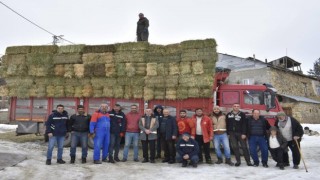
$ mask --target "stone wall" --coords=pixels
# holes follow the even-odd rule
[[[292,111],[292,116],[302,123],[312,123],[319,124],[320,122],[320,108],[319,110],[320,105],[318,104],[309,103],[303,102],[292,102],[288,103],[280,103],[282,107],[291,107]]]

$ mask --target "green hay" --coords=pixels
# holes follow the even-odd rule
[[[103,96],[106,97],[114,97],[113,87],[111,86],[104,86],[103,91]]]
[[[82,78],[84,79],[79,79],[79,84],[83,86],[86,85],[91,84],[91,78]]]
[[[54,97],[65,97],[64,86],[55,86],[54,89]]]
[[[74,69],[75,77],[79,78],[83,78],[84,76],[84,64],[75,64],[73,65]]]
[[[144,86],[144,77],[139,77],[137,76],[133,78],[125,77],[118,77],[117,80],[116,84],[122,86],[127,86],[125,85],[134,86]]]
[[[53,64],[81,64],[82,62],[82,56],[83,55],[79,54],[73,53],[75,54],[58,54],[54,55],[53,60]]]
[[[74,87],[75,91],[74,89],[75,93],[74,91],[74,97],[83,97],[82,90],[83,87],[81,86],[76,86]]]
[[[64,65],[55,65],[54,68],[54,72],[55,76],[64,76],[65,72],[65,70]]]
[[[205,74],[203,75],[190,75],[180,76],[179,79],[179,86],[184,87],[205,87],[212,86],[213,84],[213,76],[209,74]]]
[[[92,45],[88,46],[88,45],[84,47],[83,52],[84,53],[99,53],[110,52],[114,52],[116,51],[115,47],[116,46],[112,44],[110,45]]]
[[[138,76],[145,76],[147,74],[146,71],[146,67],[147,67],[146,63],[137,63],[133,64],[135,65],[135,74]]]
[[[46,86],[42,85],[33,85],[29,90],[29,96],[31,97],[35,97],[39,98],[42,97],[46,97]]]
[[[5,79],[7,85],[11,87],[20,87],[18,86],[25,87],[29,87],[33,85],[34,83],[34,78],[32,77],[27,76],[25,77],[9,77]]]
[[[154,99],[154,92],[153,88],[145,87],[144,88],[144,93],[143,97],[144,95],[144,100],[150,100]]]
[[[98,98],[103,97],[103,89],[93,89],[93,97]]]
[[[181,48],[184,49],[193,49],[210,48],[215,48],[217,45],[215,39],[207,39],[203,40],[192,40],[184,41],[179,44],[181,44]]]
[[[113,86],[114,98],[123,98],[124,94],[124,87],[122,86],[115,85]]]
[[[146,62],[146,52],[140,51],[122,51],[120,52],[116,52],[114,55],[114,62],[117,63],[141,63]]]
[[[68,85],[66,87],[65,85],[64,93],[65,91],[65,96],[68,97],[74,97],[75,91],[75,90],[74,86]]]
[[[145,79],[145,86],[148,87],[164,87],[165,85],[165,78],[161,76],[146,76]]]
[[[58,46],[54,45],[47,45],[43,46],[32,46],[31,49],[31,53],[35,54],[36,53],[44,53],[53,54],[57,52],[58,48]]]
[[[187,99],[188,97],[188,89],[185,87],[178,87],[177,92],[177,99],[182,100],[183,99]]]
[[[157,75],[160,76],[167,76],[169,73],[169,65],[165,63],[158,63],[157,68]]]
[[[3,56],[2,65],[6,66],[11,65],[17,65],[26,64],[27,60],[26,62],[26,55],[24,54],[20,54],[16,55],[7,55]]]
[[[165,53],[165,47],[164,45],[160,45],[150,44],[149,47],[148,52],[153,53],[155,54],[153,55],[159,55],[157,56],[162,55]]]
[[[56,86],[61,85],[65,85],[65,78],[61,77],[36,77],[38,78],[34,78],[34,83],[37,85],[45,85],[43,86],[54,85]]]
[[[5,78],[8,76],[7,73],[7,68],[3,66],[0,66],[0,77]]]
[[[7,68],[6,75],[4,76],[22,76],[27,75],[28,70],[26,65],[20,65],[10,64]]]
[[[131,77],[135,76],[136,72],[135,68],[133,63],[125,63],[125,68],[127,77]]]
[[[180,44],[178,42],[177,44],[173,44],[167,45],[165,47],[165,54],[169,55],[172,54],[180,54],[182,50],[182,48]]]
[[[50,71],[54,70],[52,69],[54,68],[50,69],[49,67],[45,67],[37,65],[30,65],[28,68],[28,74],[29,76],[44,77],[50,75],[55,73]]]
[[[8,96],[9,95],[9,91],[8,86],[4,85],[2,86],[0,86],[0,96],[4,97],[2,96]]]
[[[82,59],[84,64],[104,64],[113,63],[113,53],[85,53],[87,54],[83,54]]]
[[[212,85],[210,88],[210,86],[206,88],[201,88],[199,93],[199,97],[207,98],[211,98],[213,94],[212,89]]]
[[[120,63],[116,64],[116,71],[117,73],[116,72],[117,76],[126,76],[125,65],[125,63]]]
[[[192,87],[188,88],[188,97],[191,98],[198,98],[199,96],[199,92],[200,94],[199,88],[195,87]]]
[[[157,65],[159,64],[155,63],[147,63],[147,67],[146,68],[147,72],[147,76],[157,76]]]
[[[42,53],[38,53],[36,54],[27,54],[27,63],[29,66],[32,65],[36,65],[44,67],[48,67],[52,68],[53,66],[52,62],[53,58],[53,55],[52,54]],[[61,64],[63,63],[59,63],[57,64]]]
[[[199,75],[204,73],[203,66],[203,65],[202,61],[195,61],[197,62],[192,62],[192,68],[193,74]]]
[[[177,92],[176,88],[166,88],[166,93],[165,98],[169,100],[176,100],[177,98]]]
[[[93,89],[91,85],[84,85],[82,91],[83,98],[84,97],[92,97],[93,95]]]
[[[59,55],[60,54],[75,53],[82,53],[85,46],[86,45],[81,44],[79,45],[72,45],[60,46],[58,50]]]
[[[191,62],[181,62],[179,68],[181,76],[182,75],[191,74],[192,73],[191,66]]]
[[[165,99],[165,95],[166,91],[165,88],[155,88],[154,91],[154,99]]]
[[[106,73],[105,70],[105,66],[102,64],[95,64],[94,67],[95,70],[93,72],[94,76],[99,77],[105,77]]]
[[[171,87],[169,88],[177,87],[179,83],[179,76],[169,76],[165,77],[165,87]]]
[[[116,52],[121,51],[147,51],[149,47],[149,43],[147,42],[128,42],[126,43],[121,43],[115,44]]]
[[[73,65],[71,64],[68,64],[64,65],[65,74],[64,75],[65,78],[73,78],[75,76],[74,71]]]
[[[85,64],[84,67],[84,77],[90,77],[94,76],[94,72],[95,68],[94,70],[94,64]]]
[[[12,47],[7,47],[6,49],[6,53],[7,55],[12,54],[26,54],[31,52],[31,46],[10,46]]]
[[[90,81],[93,87],[98,89],[98,88],[106,86],[114,85],[117,84],[117,79],[115,78],[98,77],[97,77],[95,77],[91,78],[91,81]]]
[[[169,75],[179,75],[180,71],[179,73],[179,63],[169,63]]]
[[[115,77],[116,75],[116,69],[114,64],[112,63],[110,64],[105,64],[105,72],[106,72],[105,76],[108,77]]]
[[[144,94],[144,88],[141,86],[132,86],[132,91],[134,100],[135,99],[139,99],[143,98]]]
[[[72,87],[73,86],[77,86],[81,85],[81,80],[74,78],[69,78],[71,79],[67,78],[66,77],[65,82],[66,87],[71,86]]]
[[[46,87],[47,97],[54,97],[55,95],[55,86],[51,85],[50,85]]]
[[[131,99],[133,96],[133,90],[131,86],[124,86],[124,93],[123,98],[126,99]]]

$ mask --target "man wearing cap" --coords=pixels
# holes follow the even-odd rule
[[[140,13],[139,15],[139,19],[137,23],[137,28],[136,33],[137,37],[137,41],[148,41],[149,32],[148,29],[149,25],[149,21],[146,17],[145,18],[143,13]]]
[[[182,167],[186,167],[188,163],[188,160],[190,160],[193,167],[197,167],[197,164],[199,160],[198,154],[199,152],[199,148],[198,144],[194,139],[190,138],[190,134],[188,133],[183,133],[182,136],[182,138],[178,141],[176,146],[177,152],[177,156],[176,158],[178,163],[182,162]]]
[[[94,139],[94,152],[93,156],[94,164],[101,164],[100,157],[101,151],[102,149],[102,160],[103,162],[107,162],[107,157],[109,148],[110,136],[110,118],[107,110],[108,110],[109,106],[108,105],[104,103],[103,105],[102,103],[98,111],[94,112],[91,119],[90,126],[89,131],[90,129],[90,136],[95,138]]]
[[[91,116],[84,111],[84,106],[82,105],[78,105],[76,114],[73,114],[68,122],[68,132],[71,132],[71,140],[70,155],[71,159],[70,163],[72,164],[75,163],[76,152],[76,148],[79,142],[79,140],[82,148],[82,163],[86,163],[87,153],[88,149],[87,145],[88,143],[88,137],[89,127]]]
[[[292,153],[293,163],[293,167],[294,169],[298,169],[300,164],[301,156],[299,150],[301,138],[303,135],[303,129],[300,123],[294,118],[290,116],[285,116],[287,115],[283,112],[279,112],[277,115],[277,119],[275,123],[275,124],[279,129],[281,133],[287,141],[288,142],[288,146],[290,149]],[[289,159],[288,152],[284,151],[283,154],[283,162],[285,166],[289,166]]]
[[[121,105],[119,104],[115,104],[114,108],[110,111],[109,110],[110,120],[110,136],[109,155],[109,162],[111,163],[120,162],[119,156],[119,153],[121,138],[124,137],[125,130],[126,126],[126,119],[125,115],[121,110]]]

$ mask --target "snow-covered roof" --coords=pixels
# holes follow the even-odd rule
[[[230,69],[233,71],[249,69],[259,69],[264,68],[268,66],[267,64],[259,60],[251,58],[243,58],[231,55],[226,54],[218,53],[218,60],[216,63],[216,67],[221,67]]]
[[[278,95],[286,97],[297,101],[310,103],[319,104],[320,104],[320,102],[312,99],[300,96],[296,96],[283,94],[278,94]]]

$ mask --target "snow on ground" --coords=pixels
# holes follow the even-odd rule
[[[3,133],[11,131],[15,131],[17,127],[17,125],[10,125],[4,124],[0,124],[0,133]]]
[[[296,170],[289,167],[282,171],[275,167],[275,162],[269,157],[269,168],[257,167],[247,167],[244,163],[239,167],[231,167],[227,165],[212,165],[202,164],[195,168],[190,167],[186,168],[182,168],[179,164],[170,165],[159,161],[154,164],[129,161],[114,164],[104,163],[100,165],[96,165],[92,163],[92,150],[89,149],[88,164],[80,164],[80,148],[77,149],[77,160],[76,164],[72,165],[68,163],[63,165],[56,164],[56,147],[54,150],[53,164],[50,166],[45,165],[47,145],[43,142],[23,143],[17,143],[4,141],[0,141],[0,152],[8,152],[28,155],[27,159],[13,167],[8,167],[0,172],[1,179],[44,179],[48,180],[60,178],[61,179],[124,179],[181,179],[195,179],[199,180],[204,179],[263,179],[288,179],[292,180],[301,179],[317,178],[320,170],[319,164],[320,160],[320,149],[319,136],[304,136],[301,144],[302,148],[302,152],[309,172],[306,173],[301,160],[300,169]],[[64,148],[64,160],[69,161],[69,148]],[[313,130],[320,131],[320,124],[315,125],[307,125]],[[211,154],[214,161],[216,160],[215,154]],[[122,151],[120,151],[120,157],[122,157]],[[143,153],[140,152],[140,160]],[[132,155],[132,150],[130,150],[130,155]],[[1,125],[0,128],[5,127]]]

